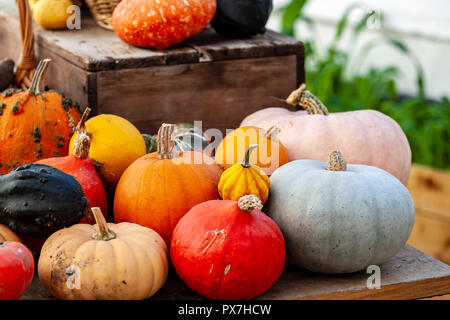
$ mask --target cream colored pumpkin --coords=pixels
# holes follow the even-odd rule
[[[308,159],[326,162],[329,150],[340,149],[345,156],[348,162],[375,166],[387,171],[395,176],[405,185],[408,181],[411,163],[411,150],[407,139],[401,128],[394,120],[382,113],[374,110],[365,110],[335,113],[329,113],[324,105],[302,85],[299,89],[293,92],[287,100],[289,104],[302,107],[308,111],[292,111],[282,108],[267,108],[251,114],[242,121],[240,127],[255,126],[267,129],[275,125],[281,129],[278,138],[287,150],[289,160]]]
[[[98,225],[79,224],[58,231],[48,238],[42,249],[38,264],[39,279],[51,294],[58,299],[73,300],[92,300],[96,299],[109,300],[123,299],[128,300],[146,299],[155,294],[165,283],[168,273],[168,249],[163,239],[154,230],[130,223],[107,224],[99,208],[91,208]]]

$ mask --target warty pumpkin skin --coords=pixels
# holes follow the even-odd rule
[[[301,107],[309,111],[290,111],[284,108],[267,108],[256,112],[246,117],[241,123],[241,127],[256,126],[266,129],[276,124],[281,130],[278,138],[285,147],[291,160],[308,159],[326,162],[329,150],[339,149],[345,156],[348,162],[375,166],[387,171],[397,177],[406,186],[409,177],[411,162],[411,150],[407,139],[401,128],[394,120],[382,113],[374,110],[364,110],[334,113],[329,113],[325,106],[302,85],[299,89],[293,92],[287,100],[289,104]]]
[[[276,170],[271,177],[270,197],[266,205],[267,214],[278,224],[285,237],[288,256],[296,265],[314,272],[329,273],[348,273],[366,269],[370,265],[380,265],[395,255],[405,244],[413,228],[415,213],[413,201],[406,187],[392,175],[381,169],[371,166],[351,164],[347,166],[340,152],[331,152],[327,163],[313,160],[295,160]]]
[[[222,173],[218,187],[220,197],[224,200],[231,200],[238,201],[243,196],[252,194],[257,196],[263,203],[265,203],[269,194],[270,182],[269,178],[259,167],[250,164],[250,153],[258,146],[254,145],[248,148],[243,159],[242,163],[233,165]]]
[[[172,233],[179,219],[195,205],[202,202],[218,198],[217,186],[222,171],[212,158],[198,152],[173,152],[174,144],[172,137],[174,126],[169,124],[163,124],[159,131],[158,138],[158,152],[145,155],[137,160],[127,168],[120,180],[115,193],[114,206],[114,217],[116,222],[132,222],[148,227],[158,232],[169,246]]]
[[[146,154],[146,144],[138,129],[130,121],[115,115],[103,114],[91,118],[86,123],[86,129],[91,135],[91,143],[89,153],[89,157],[100,167],[100,175],[110,191],[114,190],[122,174],[131,163],[140,157]],[[74,142],[77,137],[76,131],[70,141],[69,154],[73,154],[73,148]]]
[[[259,145],[250,157],[250,163],[259,167],[268,175],[270,176],[274,170],[281,166],[289,161],[288,154],[283,144],[278,140],[279,128],[274,125],[266,130],[253,126],[240,127],[226,135],[217,148],[215,155],[215,159],[221,166],[225,170],[242,160],[248,148],[252,145]]]
[[[178,275],[191,289],[206,297],[213,299],[228,300],[248,299],[260,295],[269,289],[279,279],[285,264],[285,244],[282,233],[274,221],[260,211],[262,207],[261,201],[254,195],[242,196],[239,201],[223,200],[211,200],[195,206],[181,219],[174,230],[171,246],[171,259]]]
[[[167,277],[169,265],[167,247],[162,238],[153,230],[134,224],[128,223],[112,224],[106,222],[99,208],[91,208],[98,224],[94,226],[87,224],[78,224],[54,233],[45,243],[42,249],[38,264],[39,279],[49,292],[58,299],[71,300],[135,300],[148,298],[155,294],[164,284]]]
[[[50,158],[39,161],[37,163],[45,164],[53,167],[73,176],[80,184],[86,197],[89,201],[91,207],[99,207],[107,218],[107,199],[105,190],[102,181],[98,175],[96,170],[89,156],[91,134],[86,129],[85,123],[91,109],[87,107],[76,129],[77,137],[74,142],[73,154],[63,157]],[[81,223],[95,223],[94,219],[89,216],[90,220],[87,220],[86,217],[81,220]]]
[[[59,156],[66,156],[68,152],[69,141],[81,116],[79,106],[56,91],[39,92],[40,83],[50,60],[46,59],[41,62],[36,70],[29,90],[9,89],[0,94],[0,174],[4,174],[21,165],[34,162],[40,159]]]

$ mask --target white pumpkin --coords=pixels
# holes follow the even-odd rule
[[[328,163],[311,160],[299,160],[293,161],[277,169],[270,178],[271,182],[267,212],[277,223],[285,236],[288,256],[294,264],[314,272],[329,273],[348,273],[366,269],[370,265],[380,265],[395,255],[405,244],[413,228],[415,213],[413,201],[408,191],[401,182],[388,172],[375,167],[364,165],[347,165],[339,151],[330,152]]]

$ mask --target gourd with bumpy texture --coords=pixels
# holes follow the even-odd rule
[[[415,213],[413,201],[408,191],[400,181],[384,170],[371,166],[351,164],[347,165],[340,152],[331,152],[327,163],[313,160],[297,160],[289,163],[275,171],[271,178],[270,196],[266,206],[267,212],[279,226],[285,236],[288,256],[296,265],[314,272],[331,273],[348,273],[366,269],[370,265],[380,265],[390,259],[404,246],[413,228]]]
[[[173,230],[180,218],[190,210],[196,204],[219,197],[217,187],[222,171],[213,159],[199,152],[179,152],[174,150],[173,132],[174,124],[162,124],[158,134],[158,152],[143,156],[130,165],[124,173],[116,189],[114,203],[114,217],[116,222],[132,222],[148,227],[158,232],[169,246]]]
[[[306,90],[305,84],[290,94],[287,103],[307,110],[294,112],[283,108],[266,108],[247,116],[241,123],[241,127],[254,126],[268,128],[277,125],[281,130],[278,138],[285,147],[291,160],[308,159],[322,161],[326,161],[329,151],[339,149],[345,155],[348,162],[375,166],[387,171],[395,176],[406,186],[408,180],[411,164],[411,150],[407,138],[398,124],[392,119],[383,113],[373,110],[364,110],[334,113],[329,113],[327,108],[310,92]]]
[[[115,115],[103,114],[91,118],[86,123],[86,129],[91,135],[91,142],[89,152],[89,156],[99,168],[99,173],[105,183],[109,192],[114,190],[122,174],[131,163],[140,157],[146,154],[146,145],[144,139],[138,129],[132,123],[125,119]],[[74,154],[74,142],[77,138],[77,133],[75,132],[70,141],[69,154]]]
[[[225,200],[213,200],[202,203],[192,208],[179,222],[174,231],[171,244],[171,259],[178,275],[191,289],[208,298],[226,300],[248,299],[259,295],[268,290],[279,279],[285,264],[285,244],[282,233],[274,221],[262,212],[262,202],[254,195],[246,195],[237,201]]]
[[[17,242],[10,242],[8,241],[4,242],[0,241],[0,300],[15,300],[20,298],[24,294],[31,284],[34,273],[34,261],[33,256],[29,249],[21,243]]]
[[[91,109],[87,107],[76,129],[77,137],[74,141],[73,154],[65,157],[59,157],[46,159],[36,162],[39,163],[49,165],[73,176],[82,186],[84,193],[90,204],[90,207],[100,207],[103,213],[107,216],[107,202],[106,193],[102,181],[98,175],[92,161],[89,157],[89,153],[91,141],[91,135],[86,129],[85,123]],[[95,223],[93,218],[89,215],[88,218],[83,218],[81,223]]]
[[[40,62],[34,73],[29,90],[9,89],[0,94],[0,174],[4,174],[21,165],[51,157],[66,156],[68,152],[69,141],[81,116],[78,105],[56,91],[49,91],[39,92],[42,85],[42,79],[50,60],[46,59]]]
[[[251,165],[249,161],[251,152],[258,146],[254,145],[248,148],[241,164],[235,164],[223,172],[220,179],[218,187],[219,193],[223,200],[234,200],[236,201],[243,196],[252,194],[257,196],[263,203],[265,203],[269,194],[270,182],[269,177],[258,167],[254,165]]]
[[[91,208],[97,224],[93,226],[86,224],[78,224],[69,228],[61,230],[52,235],[45,243],[42,249],[38,264],[39,280],[56,299],[74,300],[82,299],[87,300],[99,299],[104,300],[133,300],[149,298],[157,292],[165,283],[168,273],[169,264],[167,247],[162,238],[154,230],[130,223],[111,224],[106,222],[99,208]]]
[[[136,0],[123,0],[118,4],[113,13],[112,20],[114,31],[118,37],[128,44],[141,47],[153,47],[159,49],[165,49],[175,44],[177,44],[196,34],[206,28],[214,16],[216,8],[216,0]]]
[[[5,224],[12,230],[20,235],[35,237],[46,237],[58,230],[79,223],[88,210],[88,201],[85,197],[81,185],[73,177],[55,168],[41,164],[27,164],[16,169],[6,175],[0,175],[0,223]]]
[[[222,168],[227,169],[233,165],[241,161],[250,145],[259,145],[250,157],[250,163],[259,167],[268,175],[281,166],[289,161],[287,152],[284,146],[278,139],[280,129],[276,126],[272,126],[266,130],[256,127],[249,126],[247,127],[241,127],[233,131],[226,135],[217,148],[215,156],[216,162],[220,164]]]

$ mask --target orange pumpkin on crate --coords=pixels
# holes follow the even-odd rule
[[[174,143],[172,135],[174,128],[174,124],[163,124],[158,133],[158,151],[141,157],[129,166],[121,177],[115,193],[114,208],[115,223],[128,222],[136,223],[154,230],[160,234],[169,246],[173,230],[180,219],[194,206],[202,202],[219,198],[217,187],[222,171],[212,158],[199,152],[185,152],[173,151]]]
[[[80,110],[72,101],[56,91],[48,91],[40,92],[42,78],[50,60],[45,58],[38,66],[35,72],[29,89],[25,91],[18,89],[7,89],[0,96],[0,174],[4,174],[21,165],[34,162],[40,159],[59,156],[66,156],[68,153],[69,141],[81,116]]]

